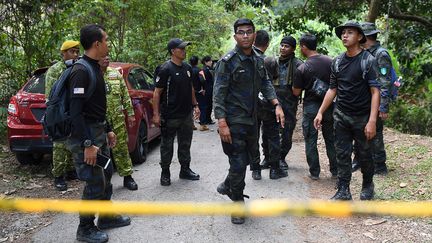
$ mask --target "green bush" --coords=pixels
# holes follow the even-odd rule
[[[391,106],[389,120],[387,121],[387,125],[405,133],[426,135],[428,136],[432,136],[432,129],[430,129],[432,126],[432,116],[431,105],[430,103],[425,106],[421,106],[417,104],[411,104],[401,101]]]

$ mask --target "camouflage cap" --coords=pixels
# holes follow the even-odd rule
[[[362,28],[365,35],[368,36],[373,35],[377,33],[380,33],[379,29],[378,31],[375,24],[370,22],[362,22],[361,24],[360,22],[361,28]]]
[[[361,35],[363,35],[363,37],[360,41],[360,44],[362,44],[366,42],[366,37],[363,31],[363,30],[358,22],[350,20],[343,24],[335,28],[335,32],[338,38],[341,39],[342,39],[341,37],[343,29],[348,28],[354,28],[358,30]]]

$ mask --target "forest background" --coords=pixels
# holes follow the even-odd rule
[[[316,34],[319,39],[319,51],[333,57],[344,51],[343,43],[334,35],[334,27],[349,19],[375,22],[382,32],[378,37],[382,44],[391,51],[398,72],[404,81],[398,100],[391,107],[390,118],[387,125],[408,133],[432,136],[432,65],[432,21],[431,17],[432,1],[426,0],[252,0],[97,0],[54,1],[34,0],[0,0],[0,138],[5,138],[7,108],[10,97],[17,92],[36,68],[47,66],[60,59],[59,47],[64,40],[71,39],[79,40],[79,29],[86,24],[97,23],[105,27],[110,39],[110,56],[112,61],[131,62],[140,64],[152,73],[156,66],[168,58],[166,44],[170,38],[177,37],[194,42],[188,49],[188,57],[210,55],[216,60],[234,46],[232,25],[237,18],[246,17],[253,20],[257,28],[269,31],[272,39],[267,55],[277,55],[280,39],[285,35],[292,35],[298,39],[302,33],[309,32]]]

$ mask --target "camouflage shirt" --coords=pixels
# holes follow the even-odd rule
[[[58,62],[51,66],[47,71],[45,77],[45,91],[46,99],[48,99],[51,89],[55,81],[59,79],[63,71],[66,70],[66,64],[62,61],[58,61]]]
[[[125,110],[129,116],[133,116],[134,112],[131,101],[126,84],[120,72],[116,69],[108,67],[105,73],[104,78],[106,83],[107,107],[107,117],[112,119],[115,116],[123,116]]]
[[[218,63],[215,72],[215,80],[213,96],[214,110],[216,119],[225,118],[229,124],[242,124],[251,125],[255,123],[257,118],[256,115],[257,111],[258,93],[261,92],[265,98],[269,100],[276,99],[276,95],[270,79],[264,66],[264,59],[254,50],[251,56],[247,56],[237,47],[224,56]]]
[[[390,56],[386,49],[383,48],[377,40],[377,43],[367,50],[374,56],[376,61],[375,70],[377,74],[377,81],[380,83],[381,95],[379,111],[382,112],[389,113],[389,101],[390,103],[389,93],[391,81],[391,74],[390,70],[392,67],[391,57]],[[378,56],[375,55],[378,54]]]

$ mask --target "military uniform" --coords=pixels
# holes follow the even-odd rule
[[[116,146],[112,148],[114,160],[119,175],[123,177],[131,175],[133,173],[132,162],[129,155],[128,146],[128,137],[126,123],[127,117],[134,116],[134,112],[133,108],[124,79],[117,69],[108,67],[105,74],[104,78],[106,82],[107,92],[107,118],[117,138],[117,142]]]
[[[230,144],[222,141],[223,152],[228,156],[230,165],[229,172],[224,182],[224,186],[229,189],[230,198],[234,201],[243,201],[243,193],[245,185],[246,166],[257,157],[256,153],[258,144],[257,111],[258,93],[261,92],[265,98],[269,100],[276,99],[276,95],[264,65],[264,61],[257,52],[253,50],[251,56],[246,56],[239,47],[236,48],[224,56],[218,63],[215,72],[215,80],[213,98],[215,118],[218,119],[225,118],[231,134],[232,143]]]
[[[280,160],[284,161],[292,146],[292,138],[296,123],[296,117],[298,102],[298,97],[292,94],[292,85],[294,74],[299,66],[303,63],[292,54],[285,58],[280,57],[279,59],[271,58],[266,59],[266,63],[268,63],[269,73],[272,78],[276,93],[283,110],[285,117],[285,122],[281,137],[281,147]]]
[[[53,164],[52,173],[54,177],[59,177],[63,176],[67,172],[75,170],[72,159],[72,154],[67,148],[64,142],[53,142]],[[66,66],[63,61],[59,61],[51,66],[47,71],[45,77],[45,91],[46,99],[48,99],[51,89],[55,81],[58,80],[64,70],[66,70]]]

